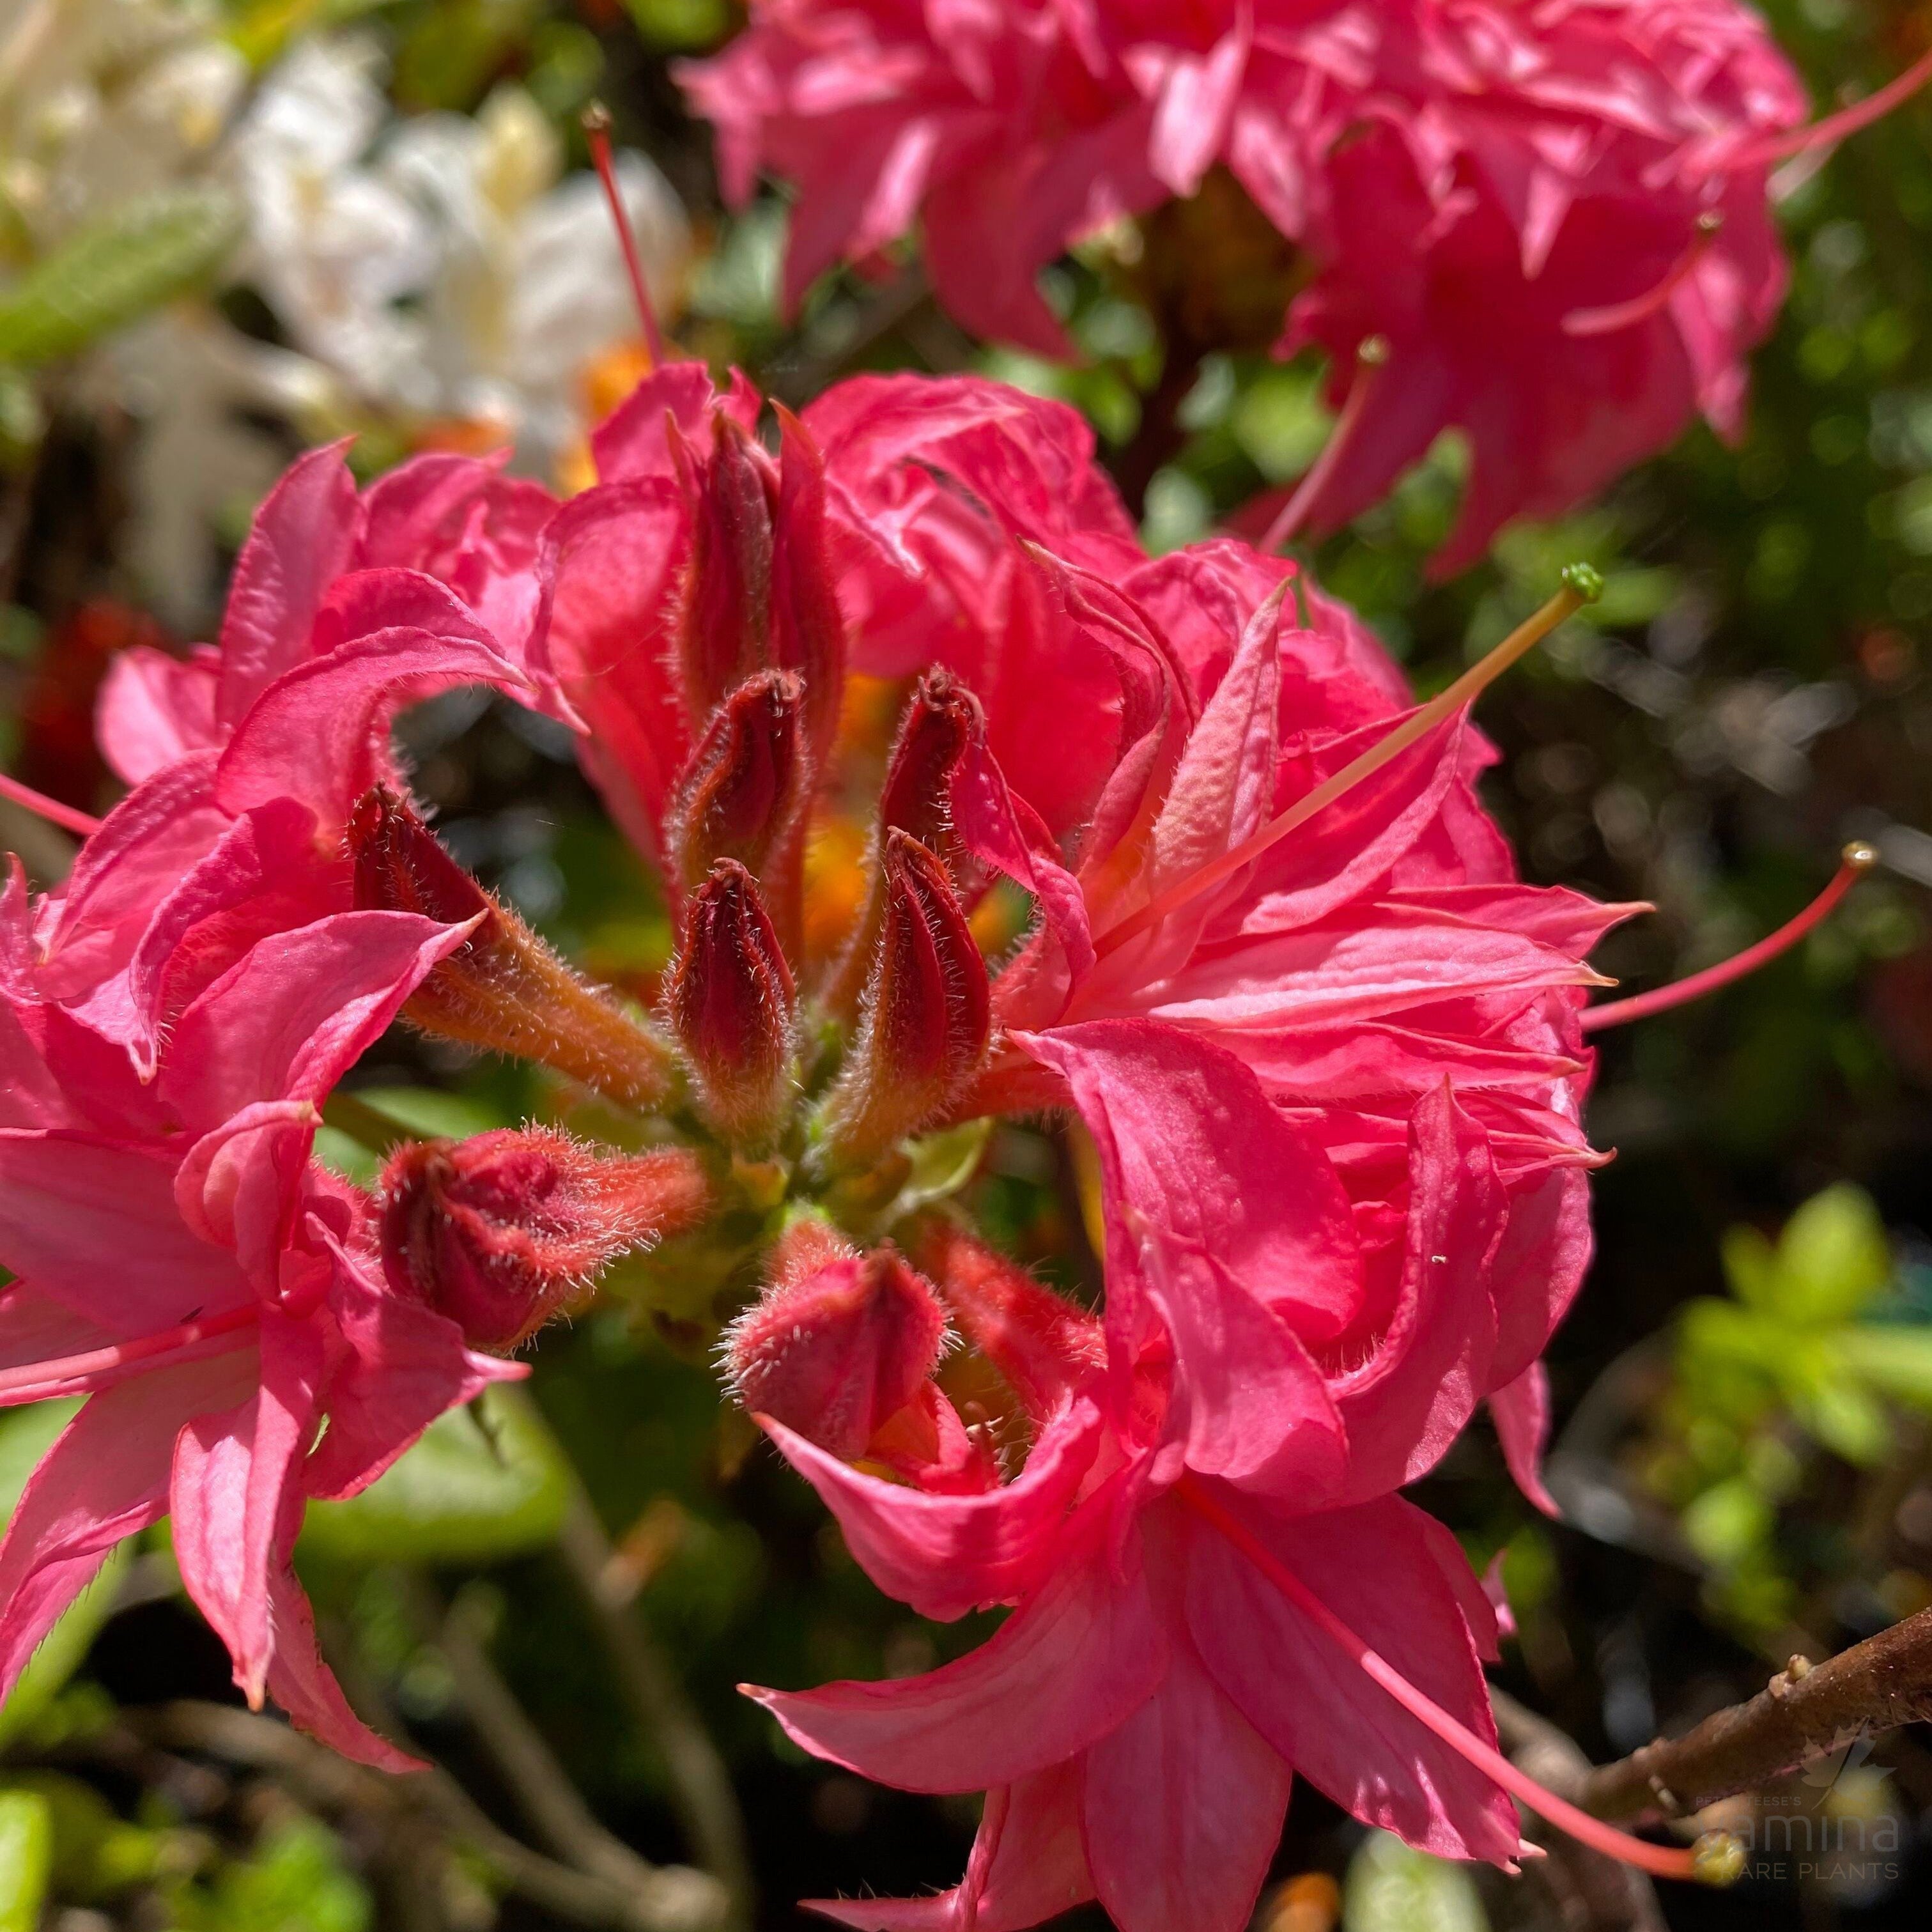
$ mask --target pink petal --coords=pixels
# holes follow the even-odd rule
[[[1552,1519],[1560,1518],[1561,1510],[1542,1478],[1542,1462],[1550,1430],[1550,1397],[1546,1369],[1539,1359],[1513,1381],[1489,1394],[1490,1410],[1510,1473],[1522,1494],[1540,1510]]]
[[[290,467],[260,507],[236,562],[220,636],[220,668],[218,716],[221,725],[231,730],[271,682],[304,660],[315,620],[328,585],[350,566],[358,533],[356,492],[344,458],[345,442],[310,451]]]
[[[192,1004],[177,1022],[158,1086],[178,1118],[193,1131],[206,1131],[253,1102],[286,1098],[320,1103],[364,1050],[378,1037],[430,970],[463,942],[467,928],[446,926],[412,914],[363,911],[337,914],[262,941]]]
[[[1071,1756],[1125,1719],[1152,1691],[1165,1669],[1166,1646],[1149,1600],[1136,1542],[1116,1555],[1105,1539],[1112,1497],[1102,1491],[1075,1521],[1063,1563],[978,1651],[921,1677],[878,1684],[843,1683],[794,1694],[746,1688],[806,1750],[881,1782],[920,1792],[970,1791],[1010,1783]]]
[[[967,1880],[954,1890],[934,1898],[804,1901],[805,1908],[860,1932],[959,1932],[969,1923],[974,1932],[1023,1932],[1085,1902],[1093,1896],[1082,1834],[1082,1760],[1077,1758],[988,1794]],[[971,1919],[964,1916],[968,1896],[974,1894]]]
[[[269,1598],[270,1580],[301,1459],[313,1435],[324,1357],[322,1336],[315,1325],[269,1309],[262,1315],[260,1388],[233,1408],[198,1415],[183,1430],[176,1445],[171,1484],[174,1546],[184,1585],[230,1652],[236,1683],[256,1708],[262,1701],[274,1640]]]
[[[1097,1414],[1082,1400],[1042,1430],[1018,1477],[986,1494],[927,1494],[864,1474],[769,1418],[764,1425],[788,1461],[814,1486],[837,1518],[853,1556],[880,1588],[934,1621],[951,1621],[972,1609],[1012,1601],[1037,1583],[1054,1556],[1056,1534],[1100,1447]]]
[[[183,1225],[175,1204],[172,1162],[151,1154],[76,1132],[0,1132],[0,1260],[42,1292],[117,1336],[131,1339],[172,1327],[196,1312],[214,1313],[247,1298],[247,1287],[232,1257],[196,1238]]]
[[[1410,1190],[1401,1282],[1396,1310],[1360,1366],[1332,1384],[1337,1408],[1348,1431],[1350,1453],[1346,1499],[1364,1502],[1414,1480],[1439,1460],[1486,1392],[1497,1330],[1490,1270],[1502,1234],[1504,1204],[1486,1135],[1456,1103],[1447,1083],[1416,1102],[1408,1129]]]
[[[345,1757],[386,1772],[403,1773],[430,1768],[373,1732],[355,1715],[320,1653],[309,1602],[284,1558],[271,1572],[267,1586],[272,1646],[266,1677],[267,1690],[298,1729],[319,1738]]]
[[[1210,1678],[1184,1638],[1174,1642],[1168,1672],[1155,1696],[1087,1753],[1084,1814],[1087,1855],[1099,1899],[1121,1932],[1245,1932],[1277,1846],[1292,1781],[1289,1768]]]
[[[1232,1545],[1203,1525],[1191,1543],[1186,1594],[1187,1627],[1214,1681],[1288,1763],[1355,1816],[1440,1856],[1511,1862],[1520,1835],[1516,1811],[1508,1796],[1390,1700]],[[1496,1735],[1479,1659],[1456,1592],[1448,1585],[1414,1507],[1396,1498],[1305,1517],[1288,1519],[1226,1490],[1221,1498],[1355,1634],[1478,1737],[1493,1744]]]
[[[0,1547],[0,1696],[10,1690],[39,1642],[119,1541],[158,1521],[166,1513],[170,1459],[175,1438],[187,1419],[205,1408],[232,1403],[253,1380],[254,1360],[232,1357],[157,1370],[89,1400],[44,1456],[26,1487]]]
[[[145,645],[119,652],[108,666],[96,704],[96,735],[104,756],[115,774],[134,787],[190,754],[215,748],[221,742],[214,716],[218,670],[211,653],[184,660]]]
[[[472,1353],[454,1324],[429,1309],[379,1290],[338,1248],[330,1304],[346,1353],[329,1365],[321,1400],[328,1418],[326,1432],[310,1457],[303,1476],[310,1496],[334,1499],[353,1496],[375,1480],[446,1411],[467,1402],[493,1382],[522,1379],[528,1366]]]

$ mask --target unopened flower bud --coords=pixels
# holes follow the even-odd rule
[[[789,1096],[795,985],[777,934],[748,870],[734,860],[723,859],[692,896],[686,909],[682,944],[665,984],[663,1014],[690,1065],[699,1105],[710,1124],[729,1140],[742,1144],[766,1139],[782,1119]]]
[[[723,1360],[733,1391],[748,1412],[770,1418],[844,1460],[860,1457],[878,1431],[920,1394],[944,1353],[947,1336],[945,1316],[932,1288],[890,1244],[861,1255],[822,1222],[806,1220],[795,1224],[774,1252],[770,1285],[760,1300],[731,1324],[723,1342]]]
[[[881,864],[884,904],[856,1042],[827,1106],[828,1138],[838,1154],[850,1162],[866,1161],[931,1120],[968,1084],[984,1058],[990,1031],[990,994],[986,967],[943,865],[929,849],[902,830],[887,833]]]
[[[1048,1420],[1070,1394],[1105,1367],[1106,1349],[1101,1323],[1094,1315],[1034,1279],[1022,1268],[952,1222],[935,1218],[922,1229],[913,1250],[919,1264],[933,1280],[950,1313],[968,1342],[998,1369],[1036,1424]]]
[[[882,833],[897,829],[938,850],[950,828],[951,780],[968,747],[984,730],[983,713],[975,695],[952,674],[942,667],[928,670],[920,679],[900,723],[880,796],[878,818]]]
[[[713,713],[682,776],[670,817],[669,842],[679,876],[686,890],[695,889],[720,859],[735,860],[762,879],[800,830],[811,765],[802,730],[804,685],[796,673],[772,670],[758,674],[737,686]]]
[[[404,1016],[427,1033],[549,1066],[629,1106],[653,1107],[670,1092],[675,1069],[667,1048],[608,997],[589,986],[515,915],[458,865],[405,800],[376,787],[356,802],[346,834],[357,909],[410,911],[452,924],[481,917],[466,942],[434,968],[404,1006]]]
[[[824,458],[810,433],[783,405],[774,405],[781,431],[778,508],[773,565],[772,608],[777,663],[799,672],[805,685],[805,731],[816,767],[823,769],[830,758],[841,714],[845,660],[844,621],[837,595],[826,504]]]
[[[951,788],[953,778],[969,746],[985,732],[983,712],[974,694],[950,670],[935,667],[921,676],[899,723],[879,802],[877,836],[882,846],[893,831],[903,832],[938,854],[950,855]],[[885,883],[882,868],[874,873],[866,904],[824,996],[829,1010],[844,1017],[853,1012],[869,973],[884,912]]]
[[[735,418],[721,409],[713,411],[711,453],[700,459],[673,429],[672,448],[691,495],[693,536],[684,606],[680,654],[686,699],[694,716],[704,718],[746,677],[772,664],[771,601],[773,560],[772,502],[775,481],[770,459]]]
[[[602,1269],[623,1251],[694,1226],[708,1206],[708,1188],[697,1157],[686,1149],[664,1149],[635,1156],[603,1154],[556,1132],[535,1128],[490,1132],[462,1142],[438,1140],[406,1145],[388,1162],[380,1183],[382,1258],[387,1281],[394,1292],[425,1304],[459,1324],[472,1346],[502,1354],[512,1351],[553,1316],[584,1298]]]

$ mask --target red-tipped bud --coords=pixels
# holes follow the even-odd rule
[[[902,718],[880,797],[877,833],[882,844],[894,830],[905,833],[938,854],[946,854],[951,844],[950,806],[952,781],[968,748],[984,731],[983,712],[974,694],[950,672],[939,667],[922,674]],[[828,1009],[842,1017],[852,1014],[870,971],[884,912],[885,882],[882,872],[875,872],[866,907],[824,994]]]
[[[887,833],[882,860],[884,910],[867,985],[861,1025],[853,1054],[831,1096],[828,1112],[829,1140],[840,1155],[849,1161],[866,1161],[931,1120],[970,1081],[984,1057],[990,1033],[990,996],[986,969],[943,865],[928,848],[902,830]]]
[[[797,670],[804,680],[806,735],[819,768],[829,760],[840,717],[845,660],[844,623],[837,597],[826,514],[823,458],[809,432],[782,405],[774,405],[781,428],[778,506],[773,571],[773,610],[778,662]]]
[[[952,778],[970,744],[984,731],[983,712],[974,694],[950,671],[938,667],[921,676],[900,723],[880,796],[878,821],[882,832],[899,829],[936,850],[942,845],[950,824],[950,792]]]
[[[796,673],[766,670],[740,684],[714,712],[682,779],[670,824],[670,844],[685,888],[694,889],[721,858],[736,860],[762,878],[799,830],[808,785],[810,761],[802,729],[806,687]]]
[[[736,419],[720,408],[712,412],[712,448],[708,458],[698,459],[674,430],[672,446],[692,497],[693,533],[680,653],[686,699],[694,718],[704,718],[746,676],[773,663],[771,632],[774,479],[771,461]]]
[[[667,1048],[607,997],[586,984],[513,914],[455,862],[406,801],[378,787],[357,801],[346,832],[357,909],[411,911],[453,924],[482,916],[479,925],[462,946],[436,967],[404,1006],[404,1016],[427,1033],[549,1066],[629,1106],[654,1107],[670,1093],[674,1070]]]
[[[471,1346],[501,1354],[512,1351],[550,1318],[586,1295],[603,1268],[623,1251],[694,1226],[708,1207],[708,1188],[696,1156],[678,1148],[633,1156],[604,1155],[552,1130],[527,1129],[488,1132],[463,1142],[433,1141],[405,1146],[390,1161],[381,1180],[381,1244],[385,1274],[394,1292],[424,1303],[458,1324]]]
[[[1046,1421],[1073,1391],[1105,1368],[1105,1342],[1098,1318],[1032,1278],[1024,1270],[949,1222],[934,1220],[922,1230],[914,1252],[919,1264],[937,1283],[943,1300],[968,1342],[998,1370],[1035,1424]]]
[[[776,930],[747,868],[724,858],[692,896],[686,909],[682,942],[664,987],[664,1016],[691,1066],[700,1106],[711,1124],[730,1141],[748,1143],[767,1138],[783,1118],[789,1096],[795,986]]]
[[[878,1430],[920,1394],[943,1354],[947,1337],[945,1316],[931,1284],[912,1270],[890,1244],[862,1256],[820,1222],[796,1222],[773,1252],[770,1286],[726,1332],[722,1355],[732,1390],[748,1412],[770,1417],[845,1460],[860,1457]]]

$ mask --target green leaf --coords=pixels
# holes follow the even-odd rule
[[[8,1774],[4,1795],[29,1795],[40,1798],[49,1807],[52,1829],[52,1885],[62,1898],[88,1903],[105,1898],[152,1878],[169,1850],[170,1834],[124,1822],[95,1790],[78,1778],[52,1771],[34,1769]]]
[[[353,1097],[411,1135],[424,1138],[463,1138],[508,1125],[494,1108],[476,1098],[424,1088],[397,1086],[356,1088]]]
[[[1733,1293],[1741,1302],[1755,1310],[1768,1310],[1774,1306],[1777,1298],[1777,1252],[1772,1244],[1757,1228],[1741,1224],[1726,1229],[1720,1240],[1720,1262]]]
[[[53,1831],[51,1807],[41,1795],[23,1790],[0,1791],[0,1932],[36,1932],[45,1900],[52,1861]]]
[[[951,1196],[967,1184],[979,1167],[994,1124],[992,1118],[982,1117],[908,1144],[906,1150],[912,1163],[908,1177],[890,1211],[895,1219]]]
[[[1740,1564],[1768,1539],[1774,1516],[1771,1506],[1745,1478],[1727,1479],[1705,1492],[1688,1506],[1681,1517],[1681,1528],[1694,1551],[1707,1562],[1722,1569]]]
[[[0,1711],[0,1746],[13,1739],[45,1708],[82,1664],[95,1636],[114,1608],[131,1555],[124,1544],[111,1555],[97,1577],[80,1595],[42,1641]],[[0,1414],[0,1514],[10,1517],[33,1470],[80,1406],[77,1400],[34,1404]]]
[[[1884,1289],[1892,1279],[1893,1264],[1891,1247],[1874,1203],[1862,1189],[1840,1183],[1822,1191],[1802,1204],[1786,1224],[1778,1246],[1776,1298],[1779,1308],[1790,1319],[1822,1325],[1845,1321],[1857,1313]]]
[[[1893,1432],[1886,1409],[1858,1378],[1834,1360],[1828,1368],[1792,1387],[1790,1397],[1793,1417],[1819,1443],[1850,1462],[1866,1467],[1881,1461],[1892,1447]]]
[[[1838,1332],[1835,1343],[1845,1362],[1882,1394],[1918,1408],[1932,1410],[1932,1328],[1901,1325],[1849,1327]]]
[[[14,282],[0,302],[0,362],[32,366],[70,354],[175,296],[213,271],[239,233],[240,212],[231,196],[212,188],[168,188],[134,200],[77,233]]]
[[[476,1406],[439,1418],[416,1444],[370,1488],[347,1501],[311,1504],[307,1514],[300,1546],[304,1551],[357,1562],[407,1558],[432,1562],[487,1562],[542,1547],[554,1539],[568,1497],[567,1474],[546,1431],[515,1405],[488,1394]]]
[[[1474,1886],[1462,1866],[1412,1849],[1389,1832],[1371,1832],[1349,1863],[1344,1886],[1343,1924],[1346,1932],[1489,1932],[1489,1922]]]

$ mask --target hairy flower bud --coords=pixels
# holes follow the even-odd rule
[[[890,1244],[861,1255],[820,1221],[796,1222],[773,1252],[770,1285],[760,1300],[730,1324],[723,1344],[724,1364],[734,1392],[747,1411],[770,1418],[844,1460],[859,1458],[880,1428],[920,1394],[938,1364],[948,1339],[945,1316],[931,1285],[911,1269]]]
[[[952,673],[941,667],[928,669],[920,679],[900,722],[880,800],[879,823],[882,833],[898,829],[934,849],[940,848],[950,827],[951,780],[969,746],[985,731],[983,713],[976,698]]]
[[[950,796],[952,778],[970,746],[985,732],[983,712],[974,693],[944,667],[928,669],[919,680],[898,725],[880,798],[876,834],[882,845],[894,830],[905,833],[936,853],[945,854],[950,844]],[[873,875],[866,904],[825,993],[826,1004],[835,1012],[848,1016],[855,1007],[870,972],[884,910],[886,885],[882,866]]]
[[[706,1211],[709,1191],[697,1157],[684,1149],[665,1149],[636,1156],[604,1155],[554,1131],[532,1128],[490,1132],[463,1142],[434,1140],[405,1146],[390,1160],[381,1180],[381,1248],[386,1276],[394,1292],[424,1303],[458,1323],[472,1346],[501,1354],[513,1350],[554,1316],[584,1297],[604,1266],[624,1250],[691,1227]]]
[[[625,1104],[643,1108],[657,1105],[670,1091],[674,1070],[668,1048],[608,998],[586,984],[514,914],[457,864],[406,801],[378,787],[359,800],[350,814],[346,836],[356,908],[412,912],[450,923],[479,920],[466,943],[435,968],[404,1007],[404,1016],[426,1033],[548,1065]]]
[[[845,656],[844,623],[836,586],[826,514],[824,457],[810,434],[783,405],[774,405],[781,430],[778,517],[773,566],[772,605],[778,663],[796,670],[805,681],[805,730],[816,766],[822,770],[830,758],[842,710]]]
[[[810,760],[802,728],[806,686],[795,672],[768,670],[747,678],[715,710],[682,778],[669,823],[669,843],[680,879],[687,890],[696,888],[720,859],[736,860],[761,878],[789,850],[800,827],[810,777]]]
[[[789,1092],[795,986],[777,933],[746,866],[728,858],[719,860],[686,905],[680,949],[666,981],[663,1013],[691,1068],[699,1104],[710,1124],[731,1142],[753,1142],[767,1138],[783,1118]]]
[[[1095,1316],[1034,1279],[1022,1268],[952,1222],[934,1218],[922,1231],[913,1250],[918,1264],[935,1282],[944,1303],[968,1342],[996,1367],[1036,1423],[1048,1420],[1076,1388],[1103,1369],[1106,1354],[1101,1324]]]
[[[882,859],[884,909],[868,977],[859,1036],[828,1103],[828,1138],[836,1153],[850,1162],[867,1160],[930,1120],[970,1080],[983,1059],[990,1033],[990,994],[986,967],[943,865],[929,849],[903,830],[887,832]]]
[[[722,409],[713,411],[711,454],[700,459],[672,428],[672,446],[693,502],[692,536],[680,654],[686,700],[694,717],[705,718],[743,679],[773,663],[771,619],[774,479],[770,459],[738,422]]]

